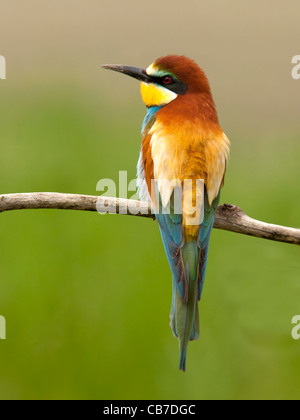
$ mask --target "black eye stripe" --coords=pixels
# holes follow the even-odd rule
[[[173,78],[173,77],[169,75],[164,75],[166,76],[159,77],[155,77],[156,81],[156,83],[163,85],[166,84],[165,81],[166,78],[169,78],[170,80],[169,85],[173,84],[177,82],[177,80]]]
[[[161,77],[153,76],[149,76],[152,78],[153,82],[162,86],[172,91],[177,94],[183,95],[187,92],[188,88],[188,85],[176,79],[175,79],[170,75],[166,75]],[[167,76],[171,78],[171,82],[167,84],[163,82]]]
[[[173,84],[168,86],[168,89],[173,91],[173,92],[178,94],[183,95],[188,91],[188,85],[182,82],[176,82]]]

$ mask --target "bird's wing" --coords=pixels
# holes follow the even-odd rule
[[[200,300],[203,288],[206,269],[208,253],[210,235],[214,224],[215,216],[215,212],[220,200],[220,190],[217,196],[213,201],[212,204],[209,204],[208,194],[205,188],[204,199],[204,217],[201,225],[199,231],[198,241],[198,246],[200,250],[200,254],[198,272],[198,300]]]
[[[203,221],[200,227],[198,239],[198,245],[200,249],[200,253],[198,273],[198,299],[200,300],[203,288],[206,269],[209,243],[209,240],[215,217],[215,212],[220,200],[220,190],[223,185],[229,152],[230,141],[222,131],[221,135],[211,138],[209,142],[207,142],[205,150],[205,157],[207,164],[207,177],[204,198],[204,216]]]
[[[175,192],[173,192],[169,205],[168,212],[164,213],[164,208],[160,206],[160,210],[155,214],[159,225],[165,250],[175,283],[181,298],[186,301],[188,295],[188,291],[186,281],[185,270],[181,250],[184,243],[184,239],[182,221],[182,214],[176,214],[174,207],[174,200]],[[160,203],[161,205],[161,197],[160,199]]]

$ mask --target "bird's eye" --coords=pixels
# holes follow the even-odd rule
[[[163,83],[166,85],[170,85],[173,81],[173,79],[169,76],[165,76],[163,79]]]

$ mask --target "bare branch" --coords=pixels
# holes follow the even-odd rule
[[[0,195],[0,213],[5,211],[25,209],[61,209],[72,210],[95,211],[114,214],[120,214],[140,216],[155,219],[154,215],[151,211],[151,207],[145,202],[100,196],[92,196],[75,194],[53,193],[42,192],[38,193],[31,193],[9,194]],[[300,245],[300,229],[265,223],[251,218],[244,213],[239,207],[227,204],[222,204],[217,209],[214,228],[226,230],[238,233],[266,239]]]

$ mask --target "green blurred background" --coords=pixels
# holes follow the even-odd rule
[[[141,218],[67,211],[30,210],[0,214],[0,314],[7,318],[7,340],[0,341],[0,399],[287,399],[300,397],[300,342],[291,338],[292,316],[300,314],[300,265],[299,247],[213,230],[204,296],[200,306],[202,333],[201,341],[190,344],[186,374],[178,371],[178,345],[168,326],[171,297],[171,277],[156,223]],[[140,127],[145,111],[136,81],[100,69],[100,64],[112,62],[146,67],[159,56],[171,53],[184,54],[193,58],[204,68],[210,80],[222,127],[232,142],[231,158],[221,201],[239,205],[250,217],[299,228],[300,82],[291,78],[292,57],[300,53],[299,1],[202,1],[116,1],[76,0],[28,1],[2,0],[1,5],[0,30],[0,53],[7,59],[7,80],[0,80],[0,193],[47,191],[96,194],[96,182],[103,177],[118,180],[118,170],[127,170],[129,179],[135,178],[140,140]]]

